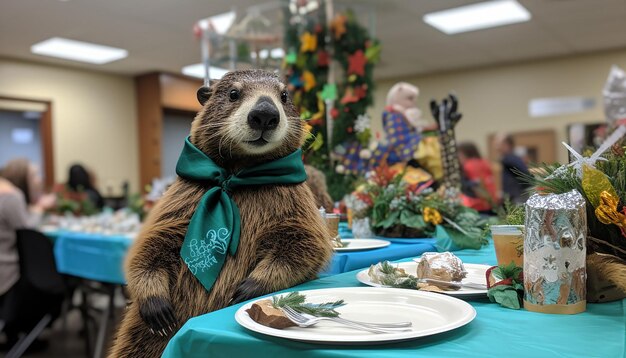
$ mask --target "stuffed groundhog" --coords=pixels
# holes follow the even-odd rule
[[[150,213],[129,255],[126,270],[131,303],[126,312],[110,353],[110,357],[160,357],[170,338],[190,318],[265,294],[284,289],[315,278],[317,274],[328,262],[332,254],[329,232],[317,209],[312,193],[304,182],[305,177],[299,150],[305,137],[302,123],[282,83],[271,73],[259,70],[233,71],[208,88],[204,87],[197,92],[203,107],[194,120],[177,168],[179,176]],[[238,245],[227,242],[228,230],[206,230],[206,237],[189,237],[198,215],[215,202],[201,200],[217,188],[220,204],[230,209],[235,205],[238,209],[237,231]],[[276,169],[274,164],[288,157],[301,166],[302,175],[299,183],[279,184],[280,180],[265,180],[262,174]],[[210,288],[199,277],[214,268],[213,254],[224,259]],[[211,170],[225,173],[220,184],[203,180],[203,170],[209,161]],[[238,178],[251,167],[264,168],[253,178]],[[233,183],[245,181],[260,180],[257,184],[241,186]],[[187,246],[190,239],[191,254],[183,260],[183,253]],[[193,165],[181,164],[184,155],[186,160],[201,160]],[[216,216],[204,215],[210,223]]]

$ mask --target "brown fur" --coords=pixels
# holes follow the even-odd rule
[[[588,296],[587,300],[590,302],[606,302],[626,298],[626,262],[614,256],[605,254],[592,253],[587,256],[587,290]]]
[[[307,164],[305,167],[307,175],[307,184],[311,190],[316,201],[317,208],[324,207],[327,212],[332,212],[334,205],[333,201],[328,192],[326,181],[326,178],[323,172]]]
[[[241,213],[241,231],[239,247],[235,256],[228,256],[220,274],[211,291],[207,292],[184,264],[180,256],[181,245],[190,219],[207,187],[178,177],[150,214],[135,244],[130,251],[127,267],[128,287],[132,302],[127,310],[110,353],[110,357],[159,357],[173,333],[163,337],[152,333],[140,315],[140,308],[151,297],[160,297],[171,303],[176,320],[175,332],[190,318],[228,306],[243,280],[255,283],[258,295],[287,288],[314,278],[327,263],[332,253],[327,229],[317,210],[313,196],[305,183],[294,185],[272,185],[240,188],[231,194]],[[191,142],[219,165],[231,170],[251,165],[287,155],[301,146],[304,134],[302,124],[290,100],[283,106],[289,119],[290,130],[282,145],[271,153],[255,156],[246,155],[238,146],[237,138],[226,138],[222,127],[236,109],[237,104],[228,100],[228,93],[233,83],[243,83],[242,96],[253,95],[256,91],[281,93],[283,86],[274,75],[261,71],[239,71],[230,73],[211,88],[211,96],[192,123]]]

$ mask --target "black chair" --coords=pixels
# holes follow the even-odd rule
[[[20,279],[5,297],[0,310],[0,319],[5,323],[4,332],[28,333],[19,339],[7,354],[6,358],[15,358],[20,357],[45,328],[51,324],[59,315],[65,294],[65,286],[62,276],[57,272],[53,250],[53,245],[49,239],[41,233],[33,230],[24,229],[17,231],[17,247],[19,256],[20,274]]]

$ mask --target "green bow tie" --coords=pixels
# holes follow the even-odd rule
[[[190,221],[181,250],[181,256],[190,270],[209,292],[217,278],[225,261],[227,251],[231,256],[236,254],[240,233],[240,218],[239,209],[229,195],[232,190],[242,186],[274,184],[295,184],[305,182],[306,176],[300,149],[285,157],[253,167],[244,169],[235,174],[230,174],[224,169],[215,164],[212,160],[190,142],[188,137],[185,141],[184,147],[177,163],[176,172],[181,178],[191,181],[209,182],[211,186],[201,199],[199,204]]]

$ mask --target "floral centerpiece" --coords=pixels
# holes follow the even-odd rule
[[[366,183],[358,187],[351,197],[351,205],[355,219],[364,218],[369,218],[372,231],[378,235],[386,237],[407,238],[434,237],[440,236],[442,231],[449,237],[457,248],[469,248],[478,249],[487,242],[487,236],[486,223],[475,210],[462,206],[457,196],[441,191],[435,191],[432,187],[432,180],[424,182],[409,182],[405,180],[404,172],[392,169],[383,163],[372,172],[368,173]]]

